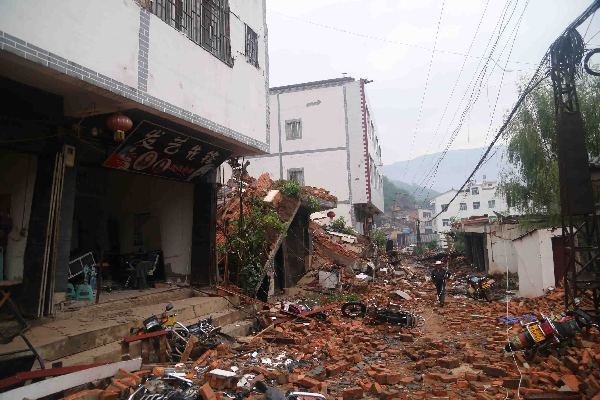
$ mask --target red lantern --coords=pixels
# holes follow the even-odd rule
[[[333,219],[335,216],[336,215],[335,212],[331,211],[330,210],[327,214],[327,218],[328,217],[331,219]]]
[[[125,133],[132,128],[133,124],[132,120],[127,116],[119,112],[110,116],[107,120],[106,124],[108,128],[114,132],[114,140],[117,142],[122,142],[125,138]]]

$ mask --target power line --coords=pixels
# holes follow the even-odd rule
[[[597,32],[591,37],[590,38],[586,44],[590,42],[599,34],[600,34],[600,31]]]
[[[300,18],[275,11],[269,11],[272,13],[294,20],[319,27],[330,30],[370,40],[377,41],[402,46],[438,53],[461,56],[465,56],[476,59],[487,59],[488,57],[483,56],[467,55],[467,54],[455,51],[436,48],[435,50],[429,47],[412,43],[398,41],[385,38],[352,31],[346,29],[324,24],[307,19]],[[536,65],[535,63],[522,61],[513,60],[511,63],[527,65]],[[496,63],[499,60],[492,60]]]
[[[543,68],[548,62],[550,55],[550,51],[552,47],[557,41],[571,30],[575,29],[585,21],[591,14],[597,10],[600,5],[600,0],[595,0],[581,15],[570,24],[552,44],[543,57],[535,73],[528,83],[526,87],[509,114],[505,121],[471,173],[455,195],[451,199],[447,205],[451,204],[471,180],[474,175],[484,162],[494,145],[509,125],[512,119],[526,98],[542,81],[548,77],[550,71],[546,71],[540,78],[537,78],[540,74]],[[439,211],[431,220],[435,219],[444,211]]]
[[[450,103],[454,96],[455,91],[461,78],[468,59],[473,46],[478,36],[479,30],[487,12],[488,6],[491,0],[487,0],[475,31],[469,46],[465,55],[456,80],[455,81],[451,90],[450,95],[446,103],[441,117],[438,123],[431,142],[436,138],[442,123],[445,117],[449,107]],[[420,163],[419,170],[421,168],[424,162],[424,158],[422,158]],[[427,154],[429,151],[430,147],[428,147]]]
[[[502,71],[501,78],[498,90],[493,109],[491,114],[490,121],[485,137],[484,142],[487,141],[489,133],[491,130],[496,112],[497,107],[501,93],[502,88],[504,81],[505,71]],[[522,22],[523,16],[529,4],[529,0],[527,0],[523,9],[515,26],[513,30],[514,34],[513,38],[507,58],[507,62],[506,65],[508,65],[508,61],[511,57],[521,24]]]
[[[424,90],[421,99],[416,123],[415,127],[409,148],[411,156],[414,146],[414,142],[419,129],[422,118],[424,103],[428,90],[429,83],[432,67],[433,62],[438,41],[440,27],[443,16],[445,4],[445,0],[443,0],[442,3],[434,38],[434,45],[429,62],[426,77]],[[411,160],[409,156],[409,160],[406,167],[403,172],[407,171],[410,165]]]
[[[527,88],[520,97],[508,116],[506,120],[490,144],[469,176],[459,189],[455,196],[454,195],[448,203],[448,205],[452,203],[470,181],[479,168],[484,162],[493,147],[502,134],[510,123],[516,112],[518,110],[528,94],[536,88],[543,80],[547,78],[548,74],[547,72],[537,82],[530,81]],[[541,63],[534,77],[538,75],[543,63]],[[442,212],[442,210],[431,219],[436,219]],[[543,61],[547,61],[547,55],[545,55]]]
[[[586,39],[584,38],[586,37],[593,20],[596,14],[596,12],[594,12],[594,13],[591,17],[588,25],[585,32],[582,37],[582,38]]]
[[[455,139],[472,107],[477,101],[480,94],[480,90],[476,92],[476,88],[480,88],[487,71],[490,59],[488,58],[477,76],[472,79],[469,84],[459,103],[459,105],[451,120],[450,125],[452,124],[456,117],[461,104],[465,101],[466,96],[470,92],[469,98],[461,115],[457,126],[450,136],[449,142],[436,162],[425,175],[422,180],[421,186],[424,187],[430,182],[430,186],[434,185],[432,179],[436,176],[439,166],[446,155],[449,148]],[[511,19],[517,4],[513,7],[513,11],[503,28],[503,24],[510,5],[512,1],[507,1],[502,14],[498,20],[494,29],[494,33],[498,28],[498,33],[490,51],[490,57],[492,56],[495,51],[497,45],[500,38]],[[486,46],[486,51],[490,46],[494,37],[493,32]],[[479,70],[480,62],[475,70]]]
[[[423,179],[420,185],[423,190],[429,183],[429,189],[433,184],[433,180],[437,174],[440,165],[464,124],[464,121],[480,97],[482,84],[488,69],[490,60],[495,51],[500,39],[506,28],[510,22],[518,4],[517,0],[505,25],[504,22],[508,10],[512,1],[507,1],[505,8],[501,17],[496,24],[495,32],[498,28],[498,33],[494,42],[490,50],[490,55],[482,67],[479,73],[475,79],[471,81],[462,97],[458,107],[450,123],[450,126],[455,118],[462,103],[469,92],[470,94],[464,109],[459,118],[458,124],[451,134],[449,140],[437,161],[433,165]],[[486,50],[490,47],[494,34],[493,32],[486,46]]]

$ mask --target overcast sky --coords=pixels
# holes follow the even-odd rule
[[[375,81],[367,86],[367,94],[373,109],[382,144],[383,158],[385,164],[443,150],[458,121],[458,115],[452,123],[453,114],[462,112],[464,103],[459,107],[459,103],[473,77],[488,44],[496,41],[499,23],[504,12],[504,31],[499,40],[495,52],[497,64],[502,67],[507,66],[505,73],[492,62],[481,87],[479,99],[454,141],[452,148],[480,147],[488,143],[517,96],[517,82],[531,75],[550,44],[566,26],[590,4],[590,0],[319,0],[267,0],[270,61],[270,85],[275,86],[340,77],[345,73],[356,78],[367,78]],[[596,15],[588,28],[588,20],[580,30],[582,34],[587,30],[586,40],[600,30],[600,15]],[[436,52],[431,60],[442,3],[443,7]],[[464,62],[464,68],[452,99],[450,94]],[[426,83],[430,61],[431,69],[426,92]],[[514,38],[514,47],[507,65],[507,60]],[[464,57],[473,41],[470,57]],[[600,33],[591,42],[600,43]],[[480,21],[479,33],[473,39]],[[444,118],[445,105],[449,104]]]

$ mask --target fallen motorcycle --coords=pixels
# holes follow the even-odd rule
[[[163,330],[166,330],[167,342],[167,352],[172,361],[179,361],[187,346],[189,340],[192,335],[198,339],[196,345],[203,350],[207,350],[215,347],[229,338],[221,332],[221,328],[213,325],[212,317],[203,319],[192,325],[186,326],[176,320],[176,314],[170,312],[173,308],[172,304],[168,302],[164,313],[159,317],[156,314],[143,321],[142,327],[137,329],[133,328],[131,333],[137,335]]]
[[[298,303],[286,302],[281,303],[281,310],[296,314],[300,314],[308,312],[313,311],[312,307],[305,303],[297,302]],[[316,319],[325,320],[328,316],[322,312],[316,312],[310,315]]]
[[[364,317],[367,316],[377,321],[382,322],[400,325],[404,327],[413,327],[417,325],[419,319],[418,316],[413,313],[399,309],[397,306],[393,305],[388,302],[387,306],[383,307],[373,304],[369,304],[362,302],[347,302],[342,305],[341,310],[343,316],[350,318]]]
[[[495,280],[491,278],[485,277],[480,277],[473,275],[469,275],[466,277],[467,287],[467,295],[472,298],[476,300],[482,300],[491,301],[491,288],[495,282]]]
[[[600,330],[600,322],[598,318],[594,318],[583,310],[578,309],[568,311],[556,319],[550,317],[542,314],[540,320],[536,320],[529,322],[519,321],[524,328],[522,332],[511,337],[505,347],[506,352],[524,351],[526,357],[530,359],[534,357],[538,352],[570,342],[576,335],[584,329],[588,329],[595,328]]]

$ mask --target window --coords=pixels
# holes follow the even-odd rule
[[[442,204],[441,207],[442,212],[446,212],[448,210],[449,204]]]
[[[288,180],[297,182],[301,185],[303,186],[304,184],[304,172],[303,168],[294,168],[292,169],[288,169]]]
[[[296,119],[292,120],[286,120],[285,123],[286,139],[289,140],[301,139],[302,137],[302,127],[301,120],[299,119]]]
[[[190,40],[204,48],[229,66],[233,66],[233,59],[231,55],[229,9],[228,0],[149,0],[147,9],[166,23],[185,34]]]
[[[460,205],[459,209],[462,211],[467,210],[467,204],[465,203],[460,203]]]
[[[492,209],[495,208],[495,200],[488,200],[488,208]]]
[[[442,225],[445,226],[449,226],[449,219],[443,219],[442,221]]]
[[[479,209],[480,207],[480,202],[473,202],[473,209]]]
[[[429,212],[423,212],[423,218],[431,218],[431,213]]]
[[[245,45],[246,52],[246,56],[247,62],[254,66],[258,68],[259,67],[258,60],[258,37],[257,33],[252,30],[248,25],[245,26],[246,34],[246,47]]]
[[[425,221],[425,224],[423,224],[427,227],[433,226],[432,225],[432,221]]]
[[[474,195],[478,195],[479,193],[479,187],[472,187],[471,190],[471,194]]]

